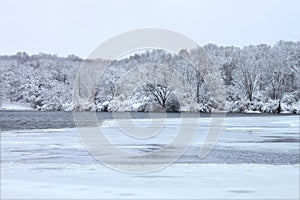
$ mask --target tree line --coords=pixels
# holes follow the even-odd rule
[[[197,70],[188,61],[192,59],[200,59],[194,50],[181,50],[177,54],[157,49],[137,53],[129,57],[118,60],[109,61],[100,59],[85,59],[72,55],[65,57],[47,54],[30,55],[20,52],[15,55],[7,56],[0,56],[0,64],[1,98],[16,102],[23,102],[30,103],[35,110],[85,110],[108,111],[169,111],[173,112],[180,111],[191,111],[210,112],[214,108],[215,100],[208,87],[202,73]],[[230,46],[225,47],[212,44],[202,46],[206,53],[220,73],[224,86],[226,96],[225,107],[226,112],[263,112],[274,113],[279,112],[300,113],[300,42],[280,41],[273,46],[264,44],[246,46],[242,48]],[[101,75],[97,86],[93,92],[94,98],[90,100],[93,105],[81,106],[81,104],[75,106],[73,101],[74,85],[79,80],[76,76],[83,65],[107,65],[106,69]],[[136,86],[132,81],[132,76],[141,78],[135,80],[149,80],[143,84]],[[153,65],[152,73],[156,76],[150,75],[149,67],[143,69],[139,67],[150,63]],[[168,84],[170,80],[178,81],[176,89]],[[160,65],[168,66],[170,70],[162,70],[158,69]],[[182,99],[178,98],[179,92],[186,103],[181,103]],[[183,85],[188,85],[189,90],[184,90]],[[163,81],[155,83],[155,77]],[[172,80],[173,74],[180,78]]]

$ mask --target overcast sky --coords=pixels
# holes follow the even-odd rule
[[[23,51],[33,54],[41,52],[62,55],[74,54],[85,58],[100,44],[113,36],[123,32],[135,29],[148,27],[169,29],[185,35],[202,45],[209,43],[215,43],[219,45],[228,45],[241,46],[262,43],[273,44],[280,39],[296,41],[300,41],[300,0],[294,0],[181,0],[86,0],[0,0],[0,54],[14,54],[19,51]]]

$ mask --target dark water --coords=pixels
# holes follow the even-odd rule
[[[25,111],[0,111],[0,130],[5,131],[9,130],[28,129],[37,129],[60,128],[70,128],[75,127],[73,116],[73,112],[47,112]],[[112,113],[108,112],[98,112],[96,113],[99,123],[106,119],[111,119],[115,117]],[[271,114],[239,114],[234,113],[230,114],[226,114],[226,116],[233,117],[237,117],[274,116],[276,115]],[[132,118],[149,118],[149,113],[133,112],[127,113]],[[203,117],[203,118],[212,116],[208,113],[193,113],[188,115],[191,117]],[[181,113],[167,113],[167,118],[176,118],[181,117]],[[89,119],[87,117],[83,123],[88,123]],[[83,117],[85,114],[83,111],[82,113]],[[162,114],[157,114],[158,115],[164,115]]]
[[[73,112],[47,112],[25,111],[0,111],[0,130],[5,131],[10,130],[27,129],[31,129],[66,128],[70,128],[75,127],[74,119],[73,116]],[[106,119],[110,119],[114,118],[113,113],[109,112],[98,112],[96,113],[99,123]],[[133,118],[149,118],[149,113],[145,113],[131,112],[133,113],[127,113]],[[85,123],[89,124],[87,123],[91,120],[88,119],[90,113],[84,112],[80,112]],[[180,117],[180,113],[168,113],[168,117]],[[208,113],[202,116],[210,116]],[[199,114],[195,114],[195,117],[200,115]]]

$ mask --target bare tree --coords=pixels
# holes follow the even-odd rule
[[[234,84],[240,87],[246,96],[246,97],[249,101],[253,101],[253,95],[255,91],[257,88],[260,74],[259,73],[259,66],[257,58],[257,56],[255,53],[255,47],[253,46],[248,46],[250,47],[245,47],[242,52],[240,52],[239,58],[237,62],[237,68],[234,75]]]
[[[159,84],[147,83],[147,84],[143,86],[143,90],[147,93],[152,100],[156,102],[163,107],[164,110],[166,110],[166,103],[170,95],[173,91],[173,89],[169,87]]]

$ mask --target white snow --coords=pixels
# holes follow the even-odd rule
[[[176,164],[157,172],[149,174],[137,175],[118,172],[107,168],[99,164],[71,164],[57,163],[53,164],[49,163],[43,164],[2,164],[1,198],[6,199],[62,199],[66,198],[71,199],[115,199],[119,198],[140,199],[163,199],[167,198],[174,199],[190,199],[188,198],[200,199],[295,199],[299,197],[299,165],[281,166],[244,164],[238,165],[216,164]]]
[[[260,111],[256,111],[249,110],[245,111],[245,113],[262,113]]]
[[[31,103],[24,103],[14,102],[6,101],[2,101],[2,103],[0,105],[0,110],[33,110],[33,109],[30,104]]]

